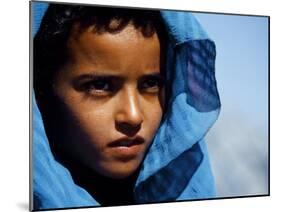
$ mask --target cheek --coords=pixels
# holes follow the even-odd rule
[[[71,141],[67,148],[68,150],[76,156],[76,158],[87,166],[92,168],[97,171],[106,165],[102,165],[106,163],[111,164],[112,160],[111,156],[107,150],[106,145],[111,138],[113,133],[114,129],[111,116],[112,112],[108,108],[104,107],[101,110],[96,104],[96,107],[91,107],[87,104],[83,104],[83,106],[72,108],[72,114],[75,118],[77,123],[76,126],[70,128],[70,131],[73,136],[70,139]]]
[[[87,134],[89,138],[91,143],[96,143],[98,144],[103,142],[102,140],[106,139],[109,135],[108,130],[105,133],[106,129],[111,129],[108,127],[112,125],[112,120],[111,116],[112,112],[108,109],[104,108],[100,109],[95,105],[91,105],[91,103],[89,107],[89,105],[85,105],[78,107],[79,108],[75,110],[75,116],[76,116],[79,123],[79,127],[83,130],[85,134]]]
[[[101,151],[103,145],[110,135],[107,129],[106,131],[104,130],[109,128],[112,124],[111,120],[112,120],[111,116],[112,112],[109,108],[97,104],[90,100],[86,100],[82,98],[66,98],[63,103],[65,112],[66,111],[64,119],[64,131],[70,135],[71,144],[80,149],[89,148],[96,151]]]
[[[146,129],[149,134],[150,139],[152,139],[154,136],[156,132],[159,127],[162,118],[163,112],[163,110],[161,105],[159,102],[152,105],[148,105],[145,110],[146,122],[147,124]]]

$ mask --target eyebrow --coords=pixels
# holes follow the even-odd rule
[[[89,80],[99,78],[116,78],[118,79],[123,78],[115,74],[100,73],[96,74],[98,73],[92,73],[90,74],[83,74],[76,77],[75,77],[73,81],[80,82],[78,81]]]
[[[94,79],[101,78],[121,79],[125,78],[124,76],[114,73],[90,73],[88,74],[83,74],[76,77],[75,77],[73,81],[77,82],[81,81]],[[150,72],[152,73],[143,74],[140,78],[154,77],[159,78],[163,78],[162,74],[158,72]]]

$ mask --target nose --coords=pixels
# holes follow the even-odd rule
[[[136,90],[132,89],[127,89],[120,97],[120,101],[115,118],[117,130],[126,135],[131,136],[135,135],[140,129],[143,122],[143,115],[141,106],[139,100],[138,92]]]

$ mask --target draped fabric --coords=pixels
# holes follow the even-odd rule
[[[162,10],[161,14],[168,36],[166,71],[167,82],[170,90],[167,110],[160,126],[141,166],[141,170],[136,182],[134,191],[135,203],[142,203],[210,198],[215,197],[215,190],[214,181],[209,161],[208,154],[204,138],[206,134],[218,117],[220,109],[220,101],[217,89],[215,75],[215,63],[216,51],[214,42],[209,37],[192,14],[187,12],[175,12]],[[32,178],[34,202],[34,209],[40,209],[87,206],[95,206],[99,204],[87,191],[75,184],[69,171],[53,157],[44,129],[43,121],[33,96],[33,138],[32,165],[33,171]],[[32,2],[32,35],[34,36],[40,26],[41,19],[48,6],[47,3]]]

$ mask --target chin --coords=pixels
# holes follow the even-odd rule
[[[133,172],[116,172],[114,173],[110,173],[106,176],[113,179],[125,179],[133,175],[135,173]]]
[[[129,177],[136,173],[137,169],[138,170],[140,163],[136,164],[122,163],[124,164],[113,165],[113,168],[112,166],[99,171],[101,175],[114,179],[124,179]]]

